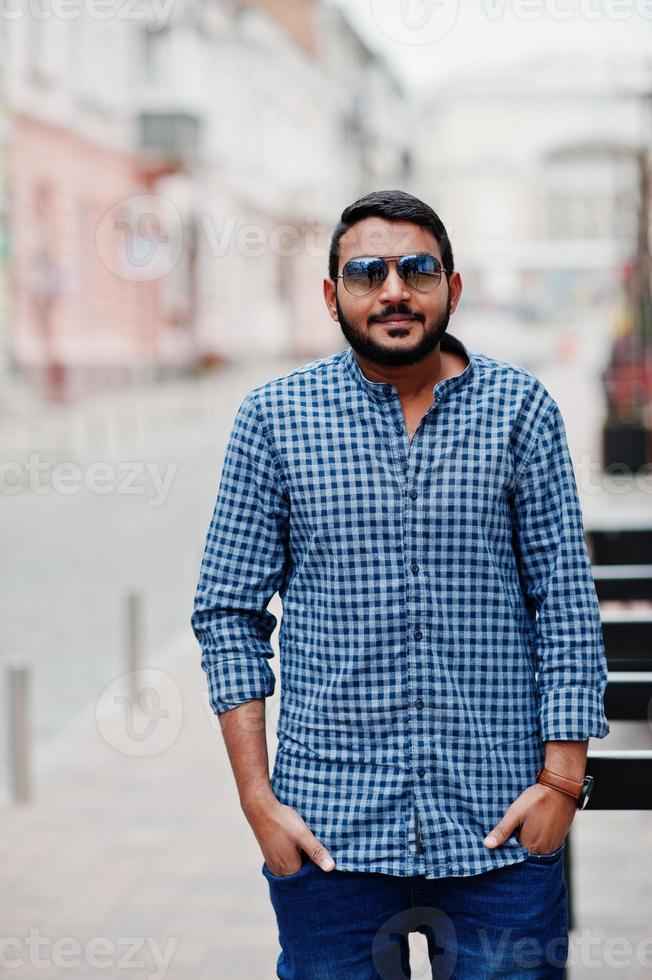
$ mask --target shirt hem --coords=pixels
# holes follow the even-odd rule
[[[435,867],[426,867],[425,871],[414,870],[405,865],[398,865],[386,862],[368,861],[363,862],[352,860],[340,859],[331,851],[335,864],[335,870],[371,873],[379,873],[402,877],[424,877],[428,879],[435,879],[447,877],[469,877],[499,868],[523,862],[528,858],[528,852],[524,848],[522,851],[514,852],[501,856],[501,860],[495,859],[487,862],[483,865],[478,862],[474,864],[452,864]]]

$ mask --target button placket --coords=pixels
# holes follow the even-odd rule
[[[412,736],[415,769],[414,794],[412,809],[413,831],[413,851],[420,860],[425,860],[425,851],[422,822],[420,817],[422,796],[420,790],[426,770],[416,746],[424,744],[423,735],[427,720],[422,693],[423,680],[422,657],[423,650],[419,642],[423,634],[416,624],[422,622],[422,612],[420,608],[420,585],[419,578],[420,566],[416,556],[419,542],[418,502],[420,493],[417,489],[419,466],[423,451],[423,419],[414,435],[407,456],[407,464],[405,468],[405,490],[407,499],[404,550],[408,565],[408,587],[406,595],[406,623],[411,624],[412,642],[407,645],[410,651],[409,692],[411,696],[411,707],[408,712],[407,720]]]
[[[389,423],[399,438],[399,450],[396,449],[396,444],[392,441],[390,451],[401,467],[401,480],[405,481],[407,477],[408,459],[405,450],[405,441],[407,432],[400,402],[396,389],[389,385],[383,385],[383,391],[377,395],[377,402],[383,413],[390,413]]]

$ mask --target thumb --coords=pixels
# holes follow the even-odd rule
[[[313,861],[326,871],[332,870],[335,866],[334,860],[328,851],[314,835],[310,832],[303,837],[299,841],[301,847],[310,857]]]
[[[489,848],[493,848],[502,845],[507,838],[520,826],[521,820],[519,809],[513,805],[508,808],[501,820],[489,833],[483,840],[484,845]]]

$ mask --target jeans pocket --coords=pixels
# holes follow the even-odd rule
[[[538,863],[553,863],[560,858],[563,854],[566,842],[564,840],[561,845],[555,850],[549,853],[536,853],[525,849],[527,854],[527,860],[532,860]]]
[[[315,866],[313,860],[304,855],[304,862],[298,870],[288,875],[276,875],[271,872],[268,867],[266,861],[262,864],[262,873],[267,879],[273,882],[291,881],[308,873],[311,868]]]

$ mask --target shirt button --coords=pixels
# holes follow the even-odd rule
[[[424,703],[422,699],[421,698],[417,698],[414,703],[416,708],[420,709],[421,708],[422,708]]]
[[[416,629],[414,632],[414,638],[419,641],[422,637],[422,633],[420,630]]]
[[[403,433],[403,428],[400,426],[396,426],[395,429],[396,433],[400,435],[404,434]]]
[[[413,573],[417,573],[419,570],[419,565],[415,562],[413,562],[410,567]]]
[[[418,492],[414,489],[410,491],[410,496],[412,499],[416,499],[418,496]]]
[[[424,767],[420,767],[416,770],[419,777],[423,777],[424,776],[426,771]]]

